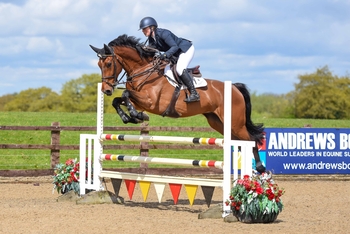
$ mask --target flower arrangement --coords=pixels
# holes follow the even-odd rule
[[[79,184],[79,162],[75,159],[69,159],[63,164],[61,163],[56,165],[53,178],[54,189],[56,189],[58,193],[62,193],[63,194],[73,190],[78,194],[80,189]]]
[[[245,175],[243,179],[238,179],[231,190],[230,197],[225,203],[230,206],[234,216],[240,221],[250,223],[266,223],[275,221],[278,215],[283,210],[283,204],[281,198],[285,191],[278,186],[274,181],[271,173],[266,173],[258,174],[255,171],[252,176]]]

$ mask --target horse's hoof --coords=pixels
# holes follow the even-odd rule
[[[149,117],[146,113],[142,112],[139,112],[137,116],[137,119],[139,119],[143,121],[149,121]]]
[[[256,169],[259,173],[263,173],[266,172],[266,169],[261,162],[257,162],[259,163],[256,163]]]
[[[129,122],[134,124],[138,124],[143,122],[144,121],[137,118],[130,118]]]
[[[130,122],[130,118],[129,117],[124,115],[125,116],[121,116],[121,118],[124,124],[126,124]]]

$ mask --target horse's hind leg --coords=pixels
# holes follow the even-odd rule
[[[220,118],[214,113],[204,113],[203,115],[205,116],[211,128],[212,128],[221,134],[224,135],[224,125]],[[231,139],[234,140],[250,140],[248,132],[246,131],[247,134],[244,134],[244,129],[241,129],[239,133],[236,133],[237,131],[233,125],[231,125]]]
[[[216,114],[212,113],[204,113],[203,115],[206,117],[207,121],[211,128],[212,128],[223,135],[223,124],[221,120],[220,120]]]
[[[253,152],[255,160],[256,170],[260,173],[266,172],[266,168],[265,167],[262,163],[260,159],[260,157],[258,152],[258,148],[257,146],[253,148]]]
[[[241,120],[237,119],[235,119],[232,115],[231,130],[231,139],[234,140],[246,140],[248,141],[253,140],[250,135],[244,123],[243,124],[239,124]],[[223,135],[224,125],[219,117],[214,113],[205,113],[204,116],[206,117],[209,124],[212,128]],[[257,146],[253,148],[253,153],[255,161],[256,166],[256,170],[260,173],[265,172],[266,170],[261,161],[260,158],[258,151],[258,147]]]
[[[236,138],[235,137],[239,140],[242,140],[255,141],[255,147],[253,149],[253,153],[255,161],[255,165],[256,169],[259,173],[262,173],[266,171],[266,169],[262,163],[259,155],[257,142],[253,138],[248,131],[246,125],[233,125],[232,128],[232,132],[235,136],[232,135],[232,139]]]

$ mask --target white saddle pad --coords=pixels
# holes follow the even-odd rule
[[[176,87],[177,83],[176,84],[175,79],[173,73],[170,68],[170,64],[169,64],[165,67],[164,72],[164,74],[166,77],[169,83],[175,87]],[[208,86],[206,80],[202,77],[193,77],[194,84],[195,88],[204,87]],[[181,89],[185,88],[182,85]]]

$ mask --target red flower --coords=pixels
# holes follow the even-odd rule
[[[282,196],[284,192],[283,190],[279,190],[278,192],[278,196]]]
[[[244,185],[247,192],[248,192],[252,189],[251,188],[250,184],[246,184]]]
[[[74,163],[74,159],[69,159],[64,163],[68,166],[69,165],[73,165]]]
[[[237,184],[242,185],[244,184],[244,181],[242,179],[238,179],[237,182]]]
[[[261,209],[261,205],[256,205],[263,197],[269,199],[268,204],[275,203],[280,203],[277,208],[281,209],[283,207],[282,200],[279,198],[284,194],[284,190],[279,188],[270,175],[264,173],[261,175],[256,175],[250,176],[246,175],[241,179],[236,180],[236,185],[232,189],[229,198],[225,204],[232,207],[231,208],[234,212],[239,211],[242,203],[248,211],[252,210]],[[246,206],[253,198],[253,206]]]
[[[275,197],[275,196],[271,189],[270,188],[266,190],[266,194],[267,194],[269,200],[273,200]]]
[[[256,187],[256,192],[258,195],[263,194],[264,190],[263,192],[263,188],[259,187],[257,189]]]

